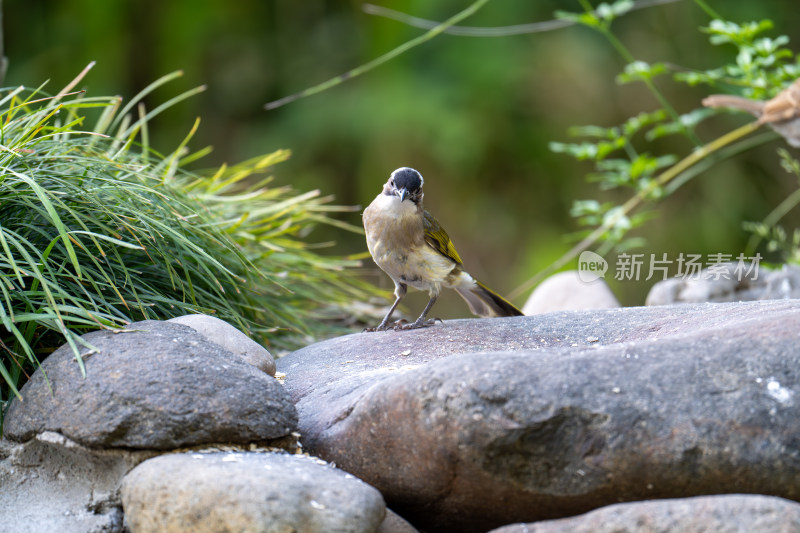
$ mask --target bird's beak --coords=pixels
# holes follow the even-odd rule
[[[398,191],[401,204],[402,202],[408,194],[408,192],[406,188],[402,188]]]

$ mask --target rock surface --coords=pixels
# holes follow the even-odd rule
[[[492,531],[491,533],[725,533],[793,533],[800,531],[800,504],[779,498],[756,495],[723,495],[670,500],[659,500],[620,504],[602,508],[577,517],[535,523],[510,525]]]
[[[404,519],[389,509],[387,509],[385,518],[375,533],[418,533],[420,532]]]
[[[556,311],[569,310],[619,308],[620,304],[604,280],[599,278],[591,281],[583,281],[577,271],[566,271],[552,275],[539,284],[531,294],[522,309],[523,314],[530,315],[542,314]]]
[[[769,270],[762,266],[733,263],[720,263],[713,268],[703,269],[697,276],[691,277],[666,279],[653,285],[646,298],[646,305],[665,305],[677,303],[723,302],[800,298],[800,266],[785,265],[779,270]]]
[[[173,318],[167,321],[181,324],[191,327],[209,340],[221,346],[236,355],[243,357],[247,362],[271,376],[275,375],[275,360],[268,350],[253,340],[245,334],[230,324],[218,318],[203,314],[193,314]]]
[[[154,321],[132,323],[124,332],[99,331],[86,334],[82,338],[97,351],[81,348],[87,375],[84,379],[70,347],[63,346],[47,358],[21,391],[24,401],[12,401],[5,419],[4,431],[7,438],[17,441],[28,440],[45,431],[57,432],[85,446],[106,448],[167,449],[209,443],[239,443],[264,442],[288,435],[296,428],[297,413],[284,389],[276,380],[184,325]]]
[[[297,403],[304,446],[309,450],[380,489],[390,506],[422,530],[482,531],[505,524],[570,516],[621,501],[733,492],[754,492],[800,499],[800,301],[778,301],[741,304],[710,304],[556,313],[545,316],[482,320],[457,320],[418,330],[355,334],[312,345],[278,360],[278,369],[287,374],[285,386]]]
[[[96,450],[85,448],[57,434],[44,433],[20,445],[0,439],[0,530],[17,533],[38,533],[47,532],[70,533],[123,533],[123,516],[118,494],[121,478],[135,465],[152,456],[153,452],[130,452],[119,450]]]
[[[233,532],[274,533],[286,532],[367,533],[376,531],[384,519],[385,505],[379,492],[361,481],[318,460],[302,456],[282,454],[229,453],[183,453],[163,455],[140,464],[124,478],[121,491],[126,523],[133,533]]]

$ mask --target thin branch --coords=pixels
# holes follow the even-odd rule
[[[501,37],[550,31],[573,25],[577,22],[561,19],[524,24],[494,27],[449,26],[442,32],[452,35],[475,37]],[[436,28],[439,22],[412,16],[395,10],[371,4],[364,4],[363,11],[368,14],[392,19],[406,24],[410,26],[425,29]],[[672,3],[680,0],[639,0],[630,10],[642,9],[656,5]]]
[[[476,12],[490,0],[476,0],[473,4],[442,23],[436,25],[424,34],[405,43],[395,48],[389,52],[373,60],[336,77],[302,91],[268,103],[264,107],[268,110],[272,110],[299,99],[319,93],[350,79],[365,73],[413,48],[430,40],[442,33],[448,28],[459,23]]]
[[[575,23],[568,20],[553,20],[534,23],[497,27],[451,26],[442,32],[452,35],[478,37],[492,37],[507,36],[555,30],[572,25]],[[416,28],[429,29],[436,27],[439,22],[413,16],[391,9],[371,4],[364,4],[362,8],[364,12],[370,15],[385,17]]]

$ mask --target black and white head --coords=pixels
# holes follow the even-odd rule
[[[407,167],[402,167],[393,171],[383,190],[383,194],[399,197],[401,202],[405,200],[409,200],[415,204],[419,204],[422,201],[423,193],[422,189],[424,182],[423,178],[419,172],[414,169]]]

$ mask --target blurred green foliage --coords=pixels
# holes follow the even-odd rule
[[[561,255],[572,244],[564,238],[580,229],[570,214],[574,199],[590,199],[618,205],[627,198],[625,190],[601,191],[583,178],[592,167],[548,150],[550,141],[569,141],[568,128],[589,123],[609,128],[662,106],[643,84],[616,82],[627,63],[600,34],[579,25],[544,33],[488,38],[442,35],[368,74],[323,93],[266,113],[263,104],[340,74],[394,48],[425,31],[363,13],[362,2],[259,0],[219,2],[133,0],[31,0],[4,4],[6,54],[10,61],[6,85],[30,84],[48,78],[61,87],[92,59],[99,63],[83,85],[93,94],[132,95],[166,72],[183,68],[185,89],[205,83],[209,90],[155,118],[151,143],[156,149],[172,147],[198,115],[204,118],[192,146],[214,145],[214,152],[194,165],[212,167],[282,148],[292,149],[293,158],[276,169],[276,182],[336,195],[336,203],[368,205],[394,167],[415,166],[426,178],[426,205],[447,228],[470,272],[500,292],[508,292]],[[797,187],[792,176],[783,171],[775,154],[779,140],[714,166],[679,190],[660,206],[658,224],[645,224],[632,235],[646,238],[646,253],[740,253],[750,237],[740,224],[745,220],[761,220]],[[709,24],[708,14],[686,0],[631,12],[613,23],[613,34],[646,65],[674,64],[705,71],[732,61],[733,49],[708,45],[708,36],[698,29]],[[789,35],[791,50],[799,43],[800,12],[794,0],[765,0],[761,2],[710,2],[723,18],[739,22],[773,19],[774,35]],[[465,23],[471,26],[501,26],[554,19],[555,11],[581,11],[580,1],[492,2]],[[464,1],[397,0],[381,4],[426,19],[443,20],[470,4]],[[690,87],[659,77],[653,82],[680,114],[696,108],[709,89],[701,85]],[[705,142],[749,120],[732,114],[699,124],[695,133]],[[318,240],[336,239],[340,248],[330,253],[354,253],[366,249],[362,237],[319,227]],[[686,137],[670,136],[654,140],[652,154],[687,154],[694,146]],[[625,304],[641,304],[650,282],[611,284]],[[439,317],[466,316],[469,311],[451,294],[436,306]],[[797,227],[800,216],[792,211],[781,222],[787,228]],[[365,269],[372,280],[388,288],[388,279],[372,269]],[[166,99],[158,90],[148,97],[155,104]],[[342,219],[358,225],[358,214],[342,214]],[[409,306],[422,305],[425,295],[418,296]]]

